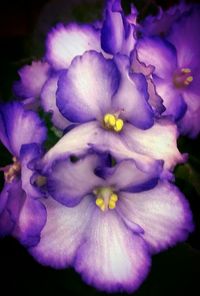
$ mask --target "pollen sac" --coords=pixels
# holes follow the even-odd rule
[[[118,116],[108,113],[104,116],[103,123],[103,125],[106,129],[116,131],[114,132],[119,132],[123,129],[124,121],[120,118],[118,118]]]
[[[176,88],[183,88],[189,86],[193,80],[193,78],[192,74],[191,69],[187,68],[182,68],[176,72],[173,79],[174,84]]]
[[[19,162],[16,158],[17,157],[13,157],[13,164],[7,166],[1,169],[4,171],[4,177],[6,182],[8,183],[12,183],[15,178],[19,175],[21,170],[21,166]]]
[[[108,187],[101,187],[103,188],[98,188],[98,189],[93,191],[93,192],[96,196],[96,202],[95,202],[98,207],[103,211],[105,211],[109,209],[111,210],[115,209],[117,201],[118,201],[118,197],[116,193],[113,193],[112,189]]]

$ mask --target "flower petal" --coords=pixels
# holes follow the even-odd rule
[[[128,229],[126,227],[119,216],[115,212],[109,211],[102,213],[96,206],[86,232],[85,243],[80,246],[75,262],[75,267],[78,272],[80,272],[83,278],[88,284],[92,285],[101,290],[109,292],[120,292],[124,291],[129,292],[134,292],[144,280],[147,275],[150,264],[150,258],[145,244],[142,238],[136,235],[135,235]]]
[[[55,268],[64,268],[71,265],[76,255],[77,249],[83,241],[84,237],[83,236],[88,224],[95,205],[96,204],[91,201],[91,197],[85,197],[76,207],[70,208],[64,206],[51,198],[45,199],[43,201],[47,211],[47,221],[42,231],[41,235],[41,239],[37,246],[30,249],[31,254],[42,264],[51,266]]]
[[[178,134],[177,129],[175,124],[170,121],[166,119],[159,119],[149,130],[142,130],[135,128],[131,125],[127,124],[124,128],[122,135],[124,142],[128,144],[130,149],[134,149],[136,152],[154,158],[152,159],[163,160],[164,162],[164,168],[168,170],[173,169],[175,165],[184,161],[185,159],[184,155],[181,155],[177,148],[177,144],[176,142]]]
[[[109,152],[117,159],[125,159],[129,158],[135,160],[138,168],[147,172],[153,172],[159,169],[162,164],[151,157],[142,153],[138,150],[136,153],[134,146],[130,147],[129,142],[129,137],[128,141],[124,140],[124,136],[106,130],[100,127],[97,122],[90,122],[78,126],[62,137],[55,146],[48,151],[39,164],[38,162],[38,167],[44,172],[48,170],[56,159],[65,159],[71,155],[78,155],[76,156],[84,155],[88,150],[92,149],[96,151],[103,152]],[[135,131],[134,127],[132,131]]]
[[[152,126],[154,122],[154,115],[152,110],[148,102],[147,82],[145,78],[142,74],[129,74],[129,59],[124,56],[117,55],[115,58],[116,63],[120,71],[121,75],[121,80],[119,88],[116,94],[112,99],[113,103],[113,107],[117,111],[121,111],[122,116],[134,125],[139,128],[146,129]]]
[[[89,25],[78,25],[74,23],[66,26],[60,24],[51,30],[46,41],[47,52],[46,57],[49,63],[57,70],[63,69],[67,69],[71,63],[71,62],[75,56],[82,55],[85,51],[92,50],[96,50],[97,52],[101,52],[100,39],[100,31]]]
[[[113,55],[121,51],[122,47],[123,41],[125,38],[125,33],[122,15],[122,11],[121,6],[118,0],[116,1],[108,1],[107,3],[107,7],[105,11],[105,17],[102,28],[101,33],[101,46],[106,53],[113,54]],[[117,6],[116,4],[115,2],[117,2]]]
[[[156,187],[151,190],[134,194],[122,192],[118,204],[118,209],[123,214],[125,218],[137,224],[144,229],[143,239],[150,245],[153,252],[158,252],[186,239],[189,232],[193,231],[192,215],[187,201],[177,188],[173,185],[166,182],[160,182]]]
[[[56,104],[56,94],[57,88],[58,76],[56,75],[57,76],[54,75],[47,80],[42,90],[41,95],[41,104],[45,111],[47,112],[51,112],[53,114],[52,115],[51,119],[55,126],[60,129],[63,130],[69,125],[69,121],[64,117],[63,117],[58,108]]]
[[[43,204],[38,200],[34,199],[27,195],[20,212],[17,222],[13,231],[13,236],[19,240],[21,244],[22,244],[27,247],[31,247],[36,245],[39,242],[40,238],[40,233],[46,222],[46,210]]]
[[[162,97],[164,105],[166,109],[163,115],[168,115],[172,117],[172,119],[176,121],[180,119],[184,114],[186,112],[187,106],[183,99],[183,98],[179,91],[175,89],[173,85],[171,83],[167,83],[164,79],[154,78],[154,82],[156,87],[156,90],[161,97]]]
[[[46,136],[46,129],[42,121],[41,121],[36,113],[24,109],[23,105],[17,102],[13,102],[0,106],[0,138],[3,143],[12,154],[19,157],[19,153],[22,145],[30,143],[41,143],[45,140]]]
[[[137,46],[137,52],[140,63],[141,62],[145,63],[146,67],[151,65],[155,67],[154,73],[158,76],[162,78],[167,79],[167,78],[171,79],[173,73],[177,66],[176,54],[176,50],[175,49],[169,42],[163,40],[163,39],[156,37],[154,37],[150,38],[146,37],[138,41]]]
[[[84,122],[96,119],[94,118],[102,119],[105,113],[109,111],[111,102],[111,98],[116,91],[119,85],[120,75],[115,63],[111,60],[106,60],[102,54],[93,51],[89,51],[82,56],[76,57],[73,61],[67,72],[64,72],[60,77],[58,82],[57,101],[57,105],[61,113],[68,119],[73,122]]]
[[[107,183],[114,186],[117,190],[123,191],[136,192],[147,190],[153,187],[157,184],[160,173],[161,175],[162,168],[153,172],[150,174],[147,173],[142,171],[137,168],[134,160],[123,160],[116,165],[116,166],[109,168],[103,167],[102,169],[101,176],[105,178]]]
[[[92,155],[79,160],[75,163],[73,163],[69,160],[62,160],[55,163],[52,170],[47,177],[47,189],[50,195],[54,198],[59,202],[69,207],[76,206],[85,195],[92,193],[93,190],[101,185],[103,180],[95,175],[94,171],[99,161],[98,156]]]

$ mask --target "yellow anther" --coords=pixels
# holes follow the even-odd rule
[[[116,206],[116,202],[110,199],[108,204],[109,208],[110,209],[114,209]]]
[[[120,132],[122,130],[124,123],[122,119],[118,119],[117,118],[116,123],[114,127],[114,129],[116,132]]]
[[[108,124],[112,127],[114,127],[116,123],[116,119],[114,115],[110,114],[108,120]]]
[[[181,71],[183,73],[188,74],[186,73],[191,73],[191,70],[188,68],[182,68]]]
[[[193,78],[194,77],[190,76],[189,77],[188,76],[186,80],[190,82],[194,81],[193,80]]]
[[[117,200],[118,202],[118,198],[117,194],[113,193],[110,197],[110,201],[116,202]]]
[[[96,200],[96,204],[98,207],[102,207],[100,206],[104,205],[104,200],[101,198],[97,198]]]

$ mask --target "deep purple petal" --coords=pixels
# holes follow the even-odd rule
[[[138,169],[135,164],[135,161],[131,160],[121,160],[123,161],[119,162],[116,166],[109,168],[104,167],[102,170],[102,175],[106,180],[107,183],[112,186],[118,190],[133,192],[137,191],[141,191],[149,189],[149,187],[153,186],[154,187],[155,186],[161,172],[162,167],[161,169],[157,171],[157,170],[149,174]]]
[[[183,155],[181,155],[177,148],[177,138],[178,134],[177,129],[175,124],[170,121],[165,119],[161,119],[156,122],[150,129],[146,130],[141,130],[133,127],[132,125],[128,124],[124,127],[123,133],[121,135],[124,141],[129,147],[129,149],[134,149],[137,153],[145,155],[157,160],[164,160],[164,169],[173,169],[175,165],[184,161],[185,159]],[[135,158],[136,162],[139,159]]]
[[[165,79],[171,79],[173,73],[177,66],[176,51],[174,47],[168,42],[156,37],[149,38],[147,37],[138,41],[137,46],[137,52],[140,63],[141,62],[145,63],[146,66],[152,65],[155,68],[154,73],[158,76]]]
[[[120,292],[124,291],[128,292],[132,292],[138,288],[144,280],[147,275],[150,265],[150,258],[144,241],[138,235],[134,235],[125,225],[116,212],[108,211],[104,213],[96,207],[93,212],[91,219],[86,232],[85,243],[79,248],[75,263],[75,267],[78,272],[80,272],[83,278],[87,283],[107,292]]]
[[[41,235],[41,239],[36,247],[30,249],[31,254],[42,264],[51,266],[55,268],[64,268],[72,264],[78,248],[84,239],[83,235],[87,228],[91,216],[95,206],[95,203],[92,202],[91,197],[85,197],[80,204],[75,207],[71,208],[66,207],[51,198],[45,199],[43,202],[46,208],[47,212],[47,221],[42,231]]]
[[[31,247],[36,245],[39,242],[40,238],[40,233],[46,222],[46,210],[44,205],[38,200],[36,200],[29,196],[26,196],[26,198],[20,211],[19,217],[14,230],[13,232],[13,236],[17,238],[21,243],[27,247]]]
[[[28,98],[33,97],[35,98],[39,96],[42,88],[49,75],[49,68],[50,68],[48,63],[39,61],[34,61],[31,65],[27,65],[21,68],[18,73],[21,79],[20,81],[15,82],[14,87],[14,91],[17,96],[21,98]]]
[[[111,60],[106,60],[102,54],[93,51],[89,51],[82,56],[76,57],[73,61],[67,72],[64,72],[60,77],[58,82],[57,101],[57,105],[61,113],[68,119],[73,122],[86,122],[97,118],[102,119],[105,113],[109,111],[111,102],[111,98],[115,93],[119,85],[120,75],[115,63]]]
[[[85,51],[92,50],[96,50],[97,52],[101,52],[100,39],[100,32],[93,27],[89,25],[78,25],[74,23],[65,26],[62,24],[57,25],[56,27],[51,30],[47,38],[46,46],[47,48],[47,52],[46,57],[48,61],[56,70],[63,69],[67,69],[71,63],[71,62],[75,56],[82,55]]]
[[[145,77],[141,74],[129,74],[129,59],[124,56],[117,55],[115,58],[116,63],[120,71],[121,75],[121,79],[120,83],[119,88],[116,94],[113,98],[113,108],[117,111],[121,111],[121,116],[134,125],[139,128],[146,129],[152,126],[154,122],[154,115],[152,109],[148,103],[148,99],[147,84]]]
[[[56,162],[47,178],[47,189],[50,195],[58,201],[67,206],[71,207],[76,206],[85,195],[91,194],[93,190],[97,187],[101,186],[103,180],[95,175],[94,171],[99,162],[99,158],[95,155],[91,155],[79,160],[75,163],[73,163],[69,160],[63,160]]]
[[[19,153],[22,145],[30,143],[41,143],[45,140],[46,136],[46,129],[43,122],[41,121],[36,113],[24,109],[23,105],[17,102],[13,102],[0,106],[0,138],[3,143],[12,154],[19,157]]]
[[[58,108],[56,104],[56,94],[57,88],[58,76],[56,75],[57,76],[54,75],[47,80],[42,90],[41,95],[41,104],[45,111],[47,112],[51,112],[52,114],[51,120],[56,127],[62,130],[67,129],[65,128],[69,125],[69,121],[64,117],[63,117]]]
[[[121,193],[119,202],[117,203],[118,209],[125,218],[137,224],[144,229],[143,239],[149,244],[153,252],[158,252],[186,239],[188,235],[193,229],[192,215],[187,201],[177,188],[167,182],[160,182],[156,187],[151,190],[134,194],[132,193]]]

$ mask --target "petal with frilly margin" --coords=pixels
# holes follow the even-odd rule
[[[153,252],[158,252],[176,244],[177,243],[185,240],[189,234],[193,229],[192,215],[187,200],[175,186],[166,182],[160,182],[156,187],[151,190],[134,194],[134,193],[121,192],[119,201],[117,205],[118,209],[125,218],[139,225],[144,231],[143,238],[150,246]]]
[[[129,230],[115,211],[108,211],[104,213],[96,207],[90,220],[87,230],[84,244],[81,245],[78,251],[75,262],[75,268],[82,276],[87,283],[94,286],[99,289],[109,292],[120,292],[124,291],[129,292],[134,292],[144,280],[149,270],[150,264],[150,258],[147,247],[143,239],[139,236],[134,234]]]
[[[40,119],[37,114],[32,111],[25,110],[22,104],[17,102],[11,102],[13,103],[8,103],[4,105],[0,105],[0,138],[3,143],[11,153],[17,157],[19,157],[19,153],[22,145],[30,143],[41,143],[45,141],[46,135],[46,129],[43,122]]]
[[[67,69],[71,63],[71,62],[75,56],[82,55],[85,51],[92,50],[96,50],[97,52],[101,52],[100,39],[100,31],[89,25],[78,25],[74,23],[66,26],[60,24],[53,28],[48,35],[46,43],[47,51],[46,57],[49,63],[57,70],[63,69]]]
[[[74,259],[76,255],[77,249],[84,240],[83,232],[87,231],[87,227],[91,217],[93,211],[96,206],[94,202],[92,202],[91,197],[85,197],[76,207],[70,208],[64,206],[53,199],[49,197],[49,198],[42,200],[45,206],[47,211],[47,221],[42,231],[40,241],[36,247],[30,249],[31,254],[38,260],[41,264],[48,265],[55,268],[65,268],[72,264]]]
[[[74,59],[69,68],[68,71],[62,73],[58,81],[57,101],[57,105],[61,113],[69,120],[73,122],[85,122],[93,120],[97,118],[101,121],[106,112],[110,111],[111,97],[114,95],[118,88],[120,79],[120,74],[115,64],[112,60],[106,60],[103,55],[94,51],[89,51],[82,55],[84,56],[79,56]]]

